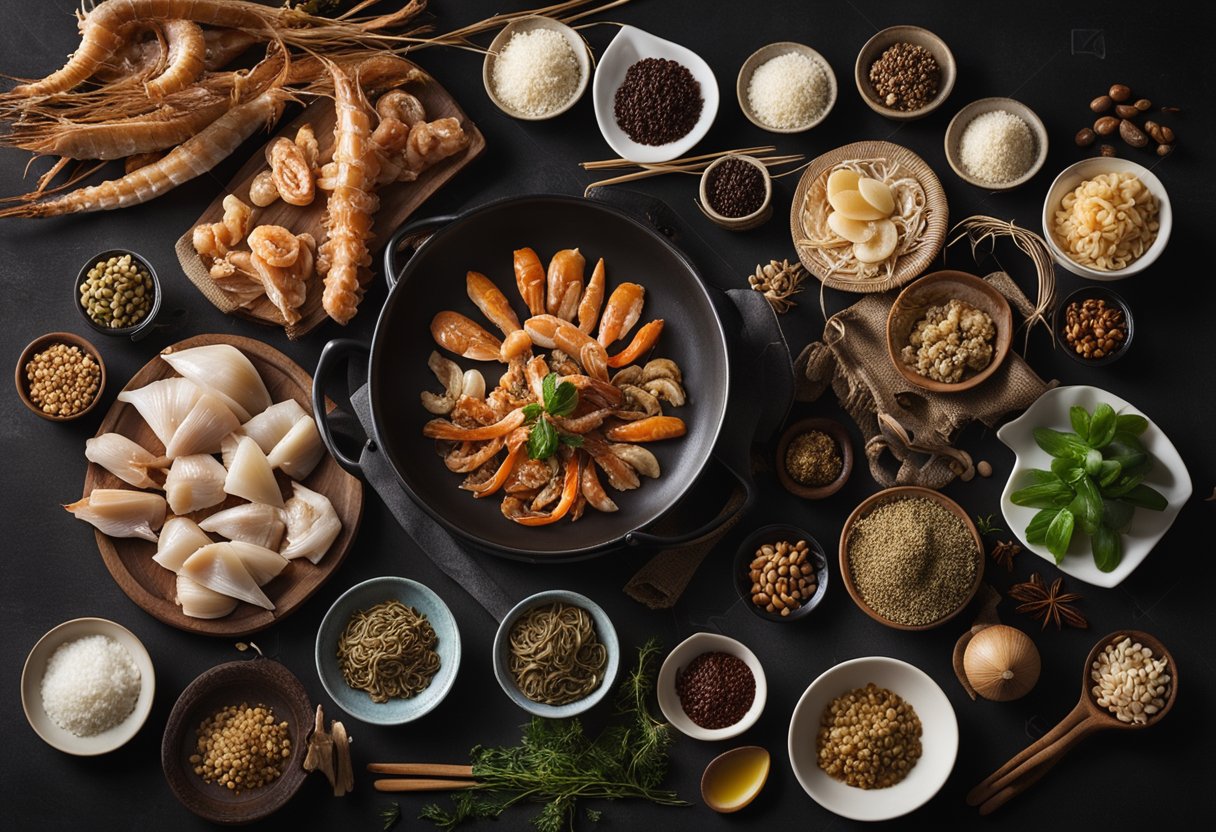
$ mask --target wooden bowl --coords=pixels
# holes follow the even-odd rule
[[[957,74],[957,65],[951,50],[941,38],[923,27],[909,25],[898,25],[879,31],[862,46],[855,63],[855,83],[864,102],[875,112],[891,120],[908,121],[922,118],[937,109],[949,96],[954,86]],[[898,42],[905,42],[922,47],[931,52],[939,67],[940,77],[938,93],[928,104],[916,110],[904,111],[885,106],[869,82],[869,69],[886,49]]]
[[[1087,366],[1104,366],[1119,360],[1129,350],[1134,334],[1134,319],[1130,308],[1123,297],[1105,286],[1091,284],[1076,290],[1065,297],[1060,301],[1053,313],[1052,326],[1059,340],[1062,351],[1078,363]],[[1101,358],[1086,358],[1070,347],[1065,339],[1066,316],[1069,305],[1075,302],[1080,303],[1089,299],[1104,300],[1108,307],[1112,306],[1120,309],[1123,315],[1125,336],[1119,347]]]
[[[1175,658],[1160,640],[1148,633],[1136,630],[1120,630],[1109,634],[1096,643],[1087,657],[1083,670],[1081,700],[1095,720],[1102,722],[1105,727],[1136,730],[1150,727],[1157,723],[1171,711],[1177,698],[1179,682],[1179,670]],[[1092,692],[1093,683],[1090,676],[1091,667],[1108,644],[1116,644],[1127,637],[1151,649],[1155,657],[1164,657],[1168,660],[1167,672],[1171,679],[1168,696],[1163,707],[1144,723],[1123,723],[1109,710],[1098,704]]]
[[[772,183],[771,176],[766,166],[757,159],[748,155],[732,154],[718,159],[707,166],[700,179],[698,208],[712,221],[719,226],[732,231],[743,231],[753,229],[766,222],[772,216]],[[738,159],[754,166],[761,172],[764,184],[765,194],[761,206],[750,214],[740,217],[728,217],[719,213],[712,208],[707,193],[707,184],[710,172],[730,159]]]
[[[799,43],[786,41],[769,44],[757,50],[744,62],[737,77],[736,90],[740,108],[745,116],[751,123],[768,132],[786,134],[805,132],[821,123],[831,111],[837,99],[838,87],[835,74],[827,60],[817,51],[808,46]],[[750,104],[749,93],[751,81],[756,69],[772,59],[790,53],[799,53],[805,55],[820,66],[826,74],[828,85],[828,98],[822,110],[806,123],[793,127],[783,128],[771,126],[759,118]]]
[[[889,312],[886,331],[888,354],[899,373],[912,384],[935,393],[955,393],[969,390],[981,384],[995,373],[1010,351],[1013,328],[1012,311],[1006,298],[985,280],[961,271],[943,270],[923,277],[905,288],[896,299]],[[957,382],[951,383],[936,381],[921,375],[902,361],[899,353],[907,343],[914,324],[923,318],[929,307],[946,304],[950,299],[958,299],[986,312],[991,317],[996,330],[991,361],[983,370],[967,375]]]
[[[813,417],[799,420],[789,425],[781,435],[776,452],[776,467],[778,478],[783,487],[796,496],[811,500],[821,499],[832,495],[841,489],[851,474],[854,460],[850,436],[844,426],[835,420]],[[785,462],[786,453],[792,440],[803,433],[816,430],[820,431],[830,436],[835,442],[840,452],[842,463],[841,471],[833,481],[821,486],[807,486],[796,481],[788,472]]]
[[[483,83],[488,97],[501,111],[518,120],[537,121],[553,118],[571,109],[585,93],[591,74],[590,62],[586,43],[572,28],[553,18],[537,15],[517,19],[504,27],[491,43],[483,64]],[[579,81],[570,99],[555,109],[536,115],[529,114],[512,107],[499,97],[494,87],[493,74],[497,58],[515,33],[525,33],[538,29],[549,29],[557,32],[565,38],[575,56],[579,71]]]
[[[825,595],[829,579],[829,572],[826,553],[814,537],[801,528],[786,524],[769,524],[758,529],[747,537],[740,545],[733,560],[734,585],[739,596],[749,610],[760,618],[777,623],[787,623],[804,617],[820,605]],[[767,543],[775,543],[783,540],[795,543],[799,540],[807,540],[809,555],[808,561],[814,563],[815,569],[816,590],[813,596],[787,615],[772,613],[754,604],[751,599],[751,581],[749,577],[750,565],[759,547]]]
[[[36,338],[25,347],[20,356],[16,366],[14,379],[19,397],[28,409],[43,419],[54,422],[66,422],[80,418],[92,411],[100,400],[105,389],[106,381],[106,367],[99,351],[88,341],[82,337],[68,332],[52,332]],[[69,416],[61,416],[45,413],[30,399],[30,385],[25,372],[25,367],[34,355],[57,343],[80,347],[81,351],[91,356],[100,369],[97,392],[90,404],[80,411]]]
[[[972,600],[982,581],[984,568],[984,544],[972,519],[956,502],[934,490],[917,486],[897,486],[880,491],[866,499],[849,515],[842,529],[839,546],[839,563],[842,579],[848,593],[860,609],[877,622],[895,629],[911,631],[921,631],[935,628],[957,616]],[[853,582],[847,547],[849,538],[857,521],[882,505],[901,499],[922,498],[937,503],[961,520],[976,544],[977,569],[970,588],[957,607],[939,619],[926,624],[910,625],[899,623],[885,617],[867,604]]]
[[[193,813],[211,822],[228,825],[245,824],[265,818],[285,805],[299,790],[308,775],[302,767],[309,735],[314,723],[313,707],[302,684],[286,667],[275,660],[260,658],[224,663],[203,673],[185,688],[170,713],[161,746],[162,767],[171,790],[180,802]],[[267,786],[236,793],[214,782],[207,783],[195,773],[189,757],[196,752],[197,729],[202,721],[227,705],[270,706],[278,722],[287,721],[292,753],[284,763],[281,775]]]
[[[1007,191],[1026,183],[1036,175],[1046,161],[1049,143],[1047,131],[1041,120],[1034,111],[1024,104],[1011,98],[991,97],[972,102],[957,113],[948,125],[944,140],[946,158],[952,169],[959,177],[970,184],[988,191]],[[1003,183],[988,182],[972,175],[962,163],[960,145],[963,134],[972,121],[979,116],[993,111],[1005,111],[1020,118],[1029,128],[1035,141],[1035,157],[1029,169],[1019,177]]]

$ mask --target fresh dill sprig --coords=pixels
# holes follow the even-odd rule
[[[379,817],[382,823],[382,829],[386,831],[391,829],[399,822],[401,815],[399,804],[395,802],[387,805],[380,810]]]
[[[1005,531],[1001,528],[995,527],[992,520],[994,513],[984,516],[976,514],[976,530],[983,536],[999,533]]]

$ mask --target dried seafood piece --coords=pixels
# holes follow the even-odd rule
[[[789,298],[803,289],[802,285],[807,275],[801,264],[791,264],[786,258],[781,261],[771,260],[768,265],[757,265],[755,273],[748,278],[750,288],[762,292],[777,313],[784,313],[797,304]]]
[[[1046,628],[1049,621],[1055,624],[1058,631],[1064,624],[1081,629],[1088,628],[1088,620],[1072,605],[1082,597],[1076,592],[1063,592],[1063,578],[1056,578],[1049,588],[1038,572],[1032,574],[1028,581],[1014,585],[1009,592],[1010,597],[1023,602],[1015,610],[1030,615],[1033,619],[1042,621],[1042,628]]]
[[[309,206],[315,197],[315,186],[313,169],[299,144],[281,136],[266,149],[267,161],[271,168],[271,177],[280,197],[289,204],[297,206]]]

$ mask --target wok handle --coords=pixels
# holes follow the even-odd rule
[[[412,238],[426,235],[458,219],[458,215],[448,214],[422,219],[407,223],[399,228],[392,236],[386,245],[384,257],[384,275],[390,292],[398,281],[398,276],[418,248],[411,244],[408,248],[410,253],[403,262],[398,263],[397,255],[402,243]]]
[[[679,535],[669,536],[636,531],[627,534],[624,541],[629,545],[665,549],[707,539],[725,532],[735,520],[749,510],[755,499],[755,485],[749,478],[716,455],[715,459],[738,481],[739,489],[734,491],[723,507],[715,517],[700,527]]]
[[[362,468],[359,461],[348,456],[341,450],[334,438],[326,406],[325,391],[327,384],[336,373],[347,365],[349,357],[357,353],[368,355],[370,351],[368,345],[352,339],[334,339],[327,343],[323,349],[314,374],[312,390],[312,406],[321,437],[326,448],[343,469],[355,476],[363,478]]]

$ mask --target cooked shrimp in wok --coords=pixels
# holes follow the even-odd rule
[[[446,469],[465,476],[459,486],[480,499],[501,493],[501,514],[519,525],[540,526],[578,520],[588,506],[602,513],[620,510],[609,490],[623,492],[641,488],[643,478],[660,477],[659,459],[642,444],[679,438],[687,431],[683,420],[662,410],[684,406],[688,399],[680,366],[667,357],[651,357],[665,325],[659,318],[639,328],[620,351],[610,356],[607,347],[628,335],[642,315],[646,290],[637,283],[621,283],[609,295],[604,260],[599,258],[589,282],[583,283],[585,260],[577,247],[554,252],[547,275],[535,250],[524,247],[514,251],[512,273],[503,275],[501,284],[478,270],[466,273],[467,296],[481,318],[503,333],[503,341],[462,311],[442,310],[432,318],[431,337],[448,354],[478,362],[497,361],[507,366],[496,387],[463,384],[462,370],[452,359],[433,352],[428,363],[447,392],[420,391],[421,404],[435,416],[424,425],[423,436],[434,439]],[[515,283],[508,296],[499,285],[509,286],[512,275]]]

